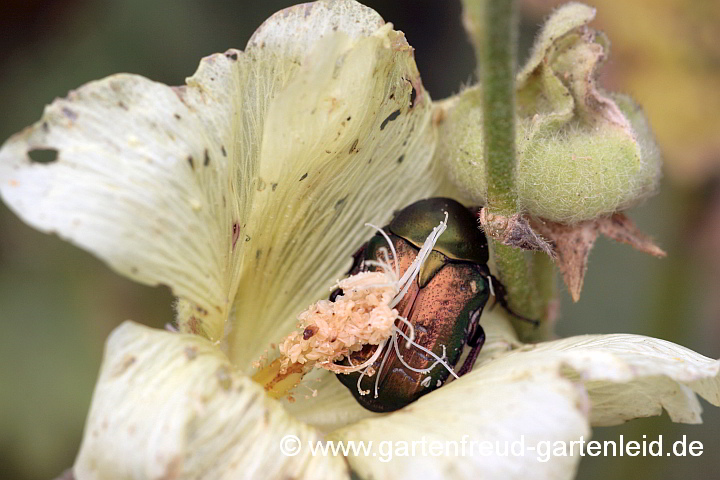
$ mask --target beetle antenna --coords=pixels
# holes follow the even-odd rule
[[[527,322],[531,324],[535,327],[539,327],[540,323],[538,320],[531,319],[519,314],[512,309],[509,305],[507,299],[507,293],[503,284],[496,278],[492,275],[488,273],[487,277],[489,281],[492,289],[493,281],[496,286],[496,298],[498,303],[511,315],[520,320]]]

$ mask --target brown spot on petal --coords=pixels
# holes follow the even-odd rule
[[[264,191],[267,185],[265,181],[260,177],[257,178],[256,187],[257,191],[260,192]]]
[[[111,374],[111,377],[116,377],[121,375],[125,372],[136,362],[137,358],[133,355],[127,354],[119,364],[117,364],[115,368]]]
[[[190,332],[194,334],[202,334],[202,325],[199,319],[193,315],[188,319],[187,325]]]
[[[400,114],[401,113],[399,109],[391,113],[388,117],[384,119],[380,126],[380,130],[384,130],[389,122],[391,122],[397,119]]]
[[[197,356],[197,348],[193,346],[186,346],[184,349],[184,353],[188,360],[190,361],[194,360]]]
[[[233,224],[232,229],[232,248],[234,251],[234,249],[239,238],[240,232],[240,227],[238,223],[237,222]]]
[[[351,146],[349,150],[349,154],[352,154],[353,152],[357,152],[357,146],[359,142],[359,139],[356,138]]]

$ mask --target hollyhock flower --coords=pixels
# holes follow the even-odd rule
[[[126,321],[110,335],[73,474],[79,479],[110,478],[350,478],[351,473],[370,478],[572,478],[580,452],[543,458],[529,450],[518,456],[493,452],[488,456],[469,445],[462,455],[404,454],[396,450],[390,462],[386,455],[314,455],[308,445],[324,441],[406,442],[522,442],[528,446],[590,437],[590,425],[610,425],[666,410],[674,421],[698,423],[701,409],[695,394],[720,405],[719,363],[669,342],[632,335],[586,336],[524,346],[499,311],[482,317],[488,340],[473,371],[394,413],[376,414],[363,409],[329,371],[316,370],[307,376],[291,398],[273,399],[253,379],[253,362],[294,329],[298,313],[323,296],[348,267],[350,255],[371,232],[362,225],[367,221],[382,225],[396,209],[441,190],[441,175],[432,159],[437,141],[430,98],[422,86],[409,44],[373,11],[351,0],[329,0],[293,7],[275,14],[257,30],[244,51],[232,50],[205,58],[184,87],[170,87],[133,75],[116,75],[88,84],[49,105],[40,121],[8,140],[0,150],[0,192],[5,202],[24,220],[41,231],[52,232],[97,255],[119,273],[148,285],[167,284],[177,297],[178,334]]]

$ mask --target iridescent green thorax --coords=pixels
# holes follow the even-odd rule
[[[446,211],[448,215],[448,225],[446,230],[438,240],[433,249],[443,254],[451,260],[462,260],[480,264],[486,264],[488,260],[488,252],[487,241],[474,216],[467,208],[458,202],[448,198],[436,197],[418,201],[398,212],[388,226],[390,232],[408,241],[419,249],[431,230],[444,220]]]

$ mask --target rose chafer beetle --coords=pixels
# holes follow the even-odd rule
[[[400,315],[406,318],[414,328],[413,345],[401,340],[396,346],[391,341],[373,365],[374,375],[361,377],[361,373],[337,374],[338,379],[348,388],[363,407],[376,412],[389,412],[403,407],[443,385],[451,374],[449,369],[437,364],[437,357],[442,358],[448,366],[453,367],[458,363],[466,345],[471,348],[456,376],[461,376],[471,369],[485,341],[485,334],[478,320],[492,292],[504,308],[508,309],[503,286],[490,274],[488,266],[488,245],[484,233],[478,228],[475,213],[456,201],[448,198],[431,198],[419,201],[399,211],[389,225],[383,228],[387,238],[379,232],[354,254],[354,263],[349,274],[375,269],[374,263],[387,255],[388,239],[393,243],[397,258],[390,261],[396,262],[401,274],[410,266],[430,232],[447,217],[447,227],[422,265],[416,280],[396,307]],[[360,364],[369,359],[378,347],[374,345],[368,345],[338,363],[345,365]],[[343,292],[338,289],[331,294],[330,300],[334,301]],[[397,324],[398,328],[407,333],[407,326]]]

